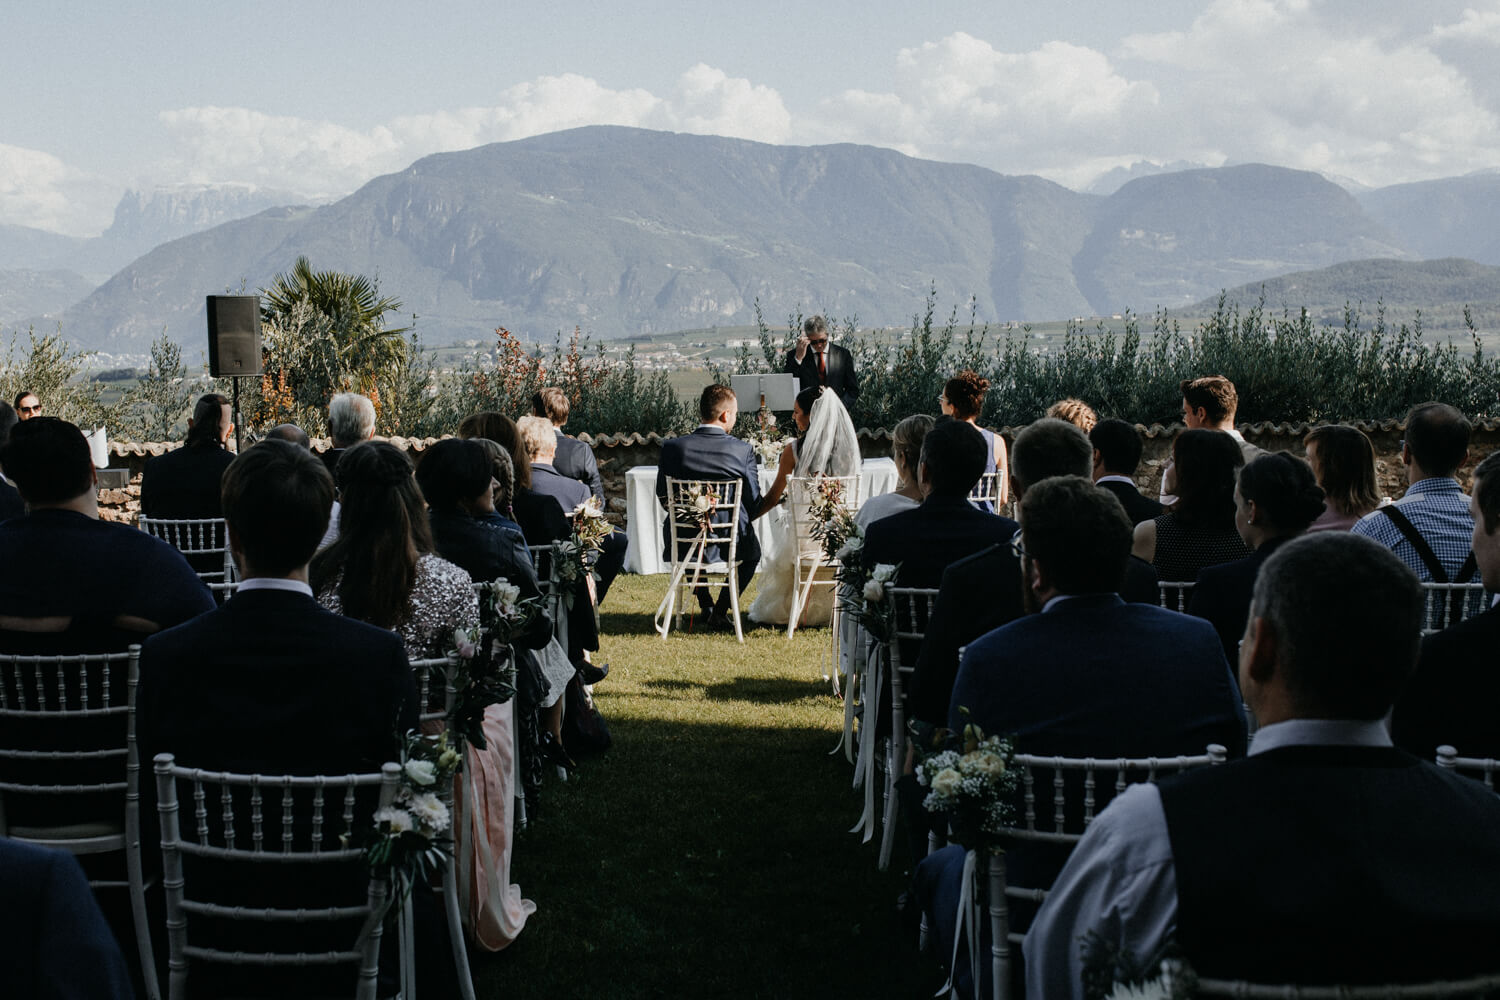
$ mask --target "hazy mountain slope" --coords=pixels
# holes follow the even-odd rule
[[[1420,309],[1425,327],[1436,330],[1456,330],[1462,328],[1462,306],[1468,305],[1482,328],[1492,331],[1500,317],[1500,268],[1454,257],[1432,261],[1405,261],[1382,259],[1345,262],[1322,269],[1289,274],[1228,289],[1227,298],[1245,310],[1264,298],[1266,308],[1275,312],[1307,310],[1319,322],[1339,323],[1346,304],[1354,306],[1366,320],[1372,320],[1378,305],[1383,305],[1392,321],[1409,323]],[[1200,313],[1212,312],[1218,298],[1214,295],[1186,311]]]
[[[18,269],[0,269],[0,330],[9,330],[19,326],[26,317],[43,317],[62,313],[66,308],[89,294],[95,286],[94,282],[71,271]],[[38,324],[39,330],[45,326],[50,332],[50,324]]]
[[[1427,258],[1464,257],[1486,264],[1500,265],[1500,174],[1487,173],[1386,187],[1362,195],[1359,200],[1369,214],[1392,232],[1415,253]]]
[[[1351,194],[1316,174],[1262,165],[1248,165],[1208,170],[1192,170],[1138,179],[1123,186],[1101,207],[1095,227],[1073,263],[1080,285],[1096,313],[1112,313],[1128,307],[1140,311],[1185,305],[1221,289],[1254,280],[1358,258],[1411,256],[1387,231],[1367,217]]]

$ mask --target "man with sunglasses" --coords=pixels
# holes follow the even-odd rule
[[[859,391],[852,355],[847,349],[830,343],[826,320],[821,316],[813,316],[804,321],[802,334],[785,357],[784,372],[798,377],[800,391],[817,385],[831,388],[851,413]]]
[[[42,415],[42,407],[38,398],[31,390],[24,390],[15,397],[14,405],[17,415],[22,422]]]

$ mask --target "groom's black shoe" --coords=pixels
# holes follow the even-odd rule
[[[714,611],[707,619],[705,624],[706,630],[717,632],[734,632],[734,623],[728,614],[722,611]]]
[[[610,669],[609,664],[596,665],[586,662],[577,666],[578,674],[583,683],[587,685],[597,684],[607,677]]]

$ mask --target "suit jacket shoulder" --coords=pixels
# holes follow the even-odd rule
[[[1424,638],[1417,667],[1394,706],[1391,725],[1392,737],[1398,746],[1425,760],[1433,760],[1438,745],[1452,745],[1463,756],[1500,757],[1500,732],[1494,724],[1494,712],[1500,705],[1500,671],[1495,670],[1495,651],[1500,648],[1500,607]]]

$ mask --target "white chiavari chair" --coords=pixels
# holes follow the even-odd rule
[[[232,596],[238,585],[238,577],[228,542],[226,522],[223,518],[193,519],[153,519],[142,516],[139,520],[140,529],[167,542],[188,557],[200,579],[221,599]],[[220,559],[215,569],[197,569],[198,565],[215,556]]]
[[[1452,745],[1441,745],[1436,750],[1436,763],[1440,766],[1483,782],[1491,791],[1495,791],[1496,772],[1500,770],[1500,760],[1492,758],[1461,757]]]
[[[1195,581],[1158,581],[1159,603],[1161,607],[1182,613],[1186,613]]]
[[[162,753],[154,759],[166,899],[170,1000],[186,998],[190,965],[198,962],[262,968],[355,965],[358,1000],[376,998],[381,931],[389,885],[371,872],[365,880],[364,899],[330,893],[327,899],[309,899],[306,889],[317,872],[342,867],[354,885],[367,868],[365,850],[358,838],[372,821],[373,812],[394,802],[402,766],[392,761],[373,774],[294,776],[213,772],[176,765],[173,755]],[[309,929],[314,927],[351,928],[339,946],[307,951],[306,941],[289,938],[284,946],[268,941],[254,952],[194,941],[194,924],[222,921],[260,927]],[[184,831],[179,802],[179,785],[184,785],[192,819]],[[214,878],[197,878],[193,868],[208,862],[219,870]],[[371,788],[370,799],[356,806],[356,792]],[[237,892],[247,905],[229,902]],[[403,979],[411,966],[403,954]]]
[[[811,506],[821,489],[834,482],[843,498],[842,506],[852,515],[859,507],[860,476],[842,477],[791,477],[786,485],[792,531],[790,541],[793,546],[794,596],[787,627],[787,638],[794,636],[814,586],[837,589],[835,575],[839,562],[826,556],[822,543],[814,534],[815,522],[811,515]]]
[[[81,855],[122,854],[125,879],[90,881],[91,887],[128,889],[144,986],[149,998],[161,998],[147,915],[141,840],[138,752],[135,735],[135,703],[140,645],[132,645],[120,653],[80,655],[0,655],[0,821],[0,836]],[[80,803],[80,810],[48,817],[46,799]]]
[[[1426,603],[1423,634],[1428,635],[1447,628],[1463,620],[1481,614],[1490,608],[1490,596],[1486,591],[1482,582],[1477,581],[1469,583],[1447,583],[1423,582],[1422,586]]]
[[[694,604],[694,591],[718,583],[728,588],[731,602],[731,618],[738,641],[744,642],[739,608],[738,529],[742,484],[739,480],[687,480],[667,477],[667,500],[671,569],[667,591],[655,615],[655,629],[665,640],[675,617],[681,628],[681,619]],[[683,510],[695,490],[712,501],[711,513],[702,518],[684,516]]]

